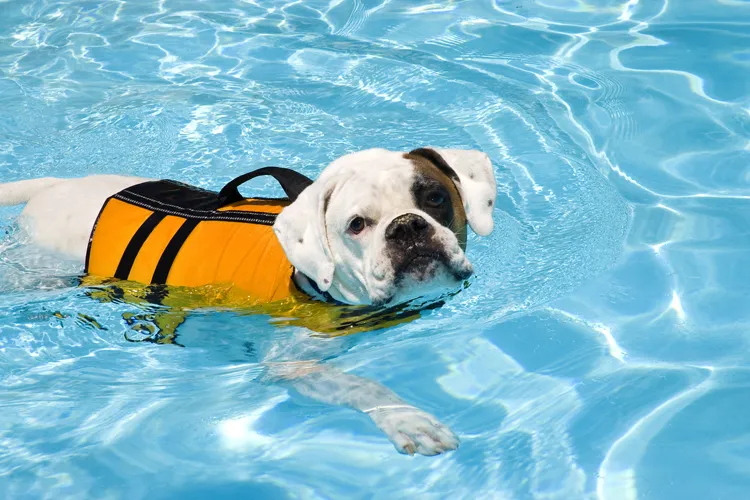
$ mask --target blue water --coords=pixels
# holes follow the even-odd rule
[[[470,238],[469,255],[478,271],[469,288],[417,321],[382,331],[335,339],[310,338],[301,328],[271,326],[267,317],[207,311],[192,315],[179,331],[182,347],[127,342],[123,313],[139,311],[137,305],[96,303],[69,283],[78,267],[21,243],[12,223],[20,207],[0,209],[0,308],[0,498],[101,499],[269,498],[650,499],[746,499],[750,494],[750,82],[750,2],[744,0],[422,0],[346,0],[82,1],[0,0],[0,182],[36,176],[120,173],[173,178],[215,189],[237,174],[268,164],[291,167],[313,176],[339,155],[373,146],[404,150],[425,145],[482,149],[492,157],[499,182],[495,233],[487,239]],[[314,402],[287,388],[261,383],[260,360],[296,360],[311,353],[342,370],[378,381],[449,425],[463,440],[459,450],[435,458],[402,456],[363,414]]]

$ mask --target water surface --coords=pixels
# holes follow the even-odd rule
[[[71,284],[78,266],[22,245],[12,223],[21,208],[0,208],[0,224],[8,233],[0,243],[0,494],[4,498],[277,498],[740,499],[750,490],[750,358],[748,354],[750,193],[750,3],[741,0],[673,1],[606,0],[322,1],[42,1],[0,0],[0,180],[109,173],[173,178],[215,190],[239,173],[270,164],[294,168],[314,178],[334,158],[369,146],[403,150],[428,145],[482,149],[492,157],[498,180],[496,231],[490,238],[470,237],[469,254],[478,272],[466,290],[417,321],[382,331],[331,340],[309,339],[304,329],[272,326],[267,317],[209,311],[193,314],[179,331],[182,347],[128,342],[123,314],[144,312],[132,304],[95,302]],[[341,369],[377,380],[449,425],[463,439],[459,451],[433,458],[400,456],[364,415],[314,402],[288,389],[260,383],[262,358],[295,359],[302,344]],[[262,193],[276,194],[272,184],[257,184]]]

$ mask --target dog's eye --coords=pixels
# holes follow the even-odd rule
[[[366,221],[361,217],[356,217],[349,223],[349,230],[354,234],[359,234],[366,226]]]
[[[446,199],[444,195],[438,192],[434,192],[429,194],[426,201],[429,206],[434,207],[438,207],[444,203]]]

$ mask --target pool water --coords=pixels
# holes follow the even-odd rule
[[[24,244],[13,223],[21,207],[0,207],[0,377],[0,498],[97,499],[301,498],[652,499],[745,499],[750,491],[750,78],[750,2],[743,0],[672,1],[608,0],[213,0],[108,1],[0,0],[0,182],[33,177],[116,173],[173,178],[215,190],[240,173],[265,165],[292,167],[314,178],[333,158],[371,146],[402,150],[428,145],[481,149],[492,157],[499,184],[495,232],[488,238],[469,237],[469,255],[477,271],[468,288],[418,320],[392,328],[333,339],[311,337],[303,328],[275,326],[265,316],[206,310],[192,314],[179,330],[180,346],[126,341],[132,329],[122,315],[144,313],[137,304],[95,302],[72,284],[79,266]],[[297,360],[312,353],[341,370],[377,381],[450,426],[462,439],[459,450],[436,457],[401,456],[364,414],[315,402],[284,386],[263,383],[261,360]],[[257,182],[260,193],[277,194],[273,184]]]

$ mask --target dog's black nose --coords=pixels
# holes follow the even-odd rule
[[[429,223],[425,219],[419,215],[411,213],[405,213],[393,219],[386,229],[385,234],[386,240],[394,242],[410,242],[415,241],[428,235],[430,227]]]

